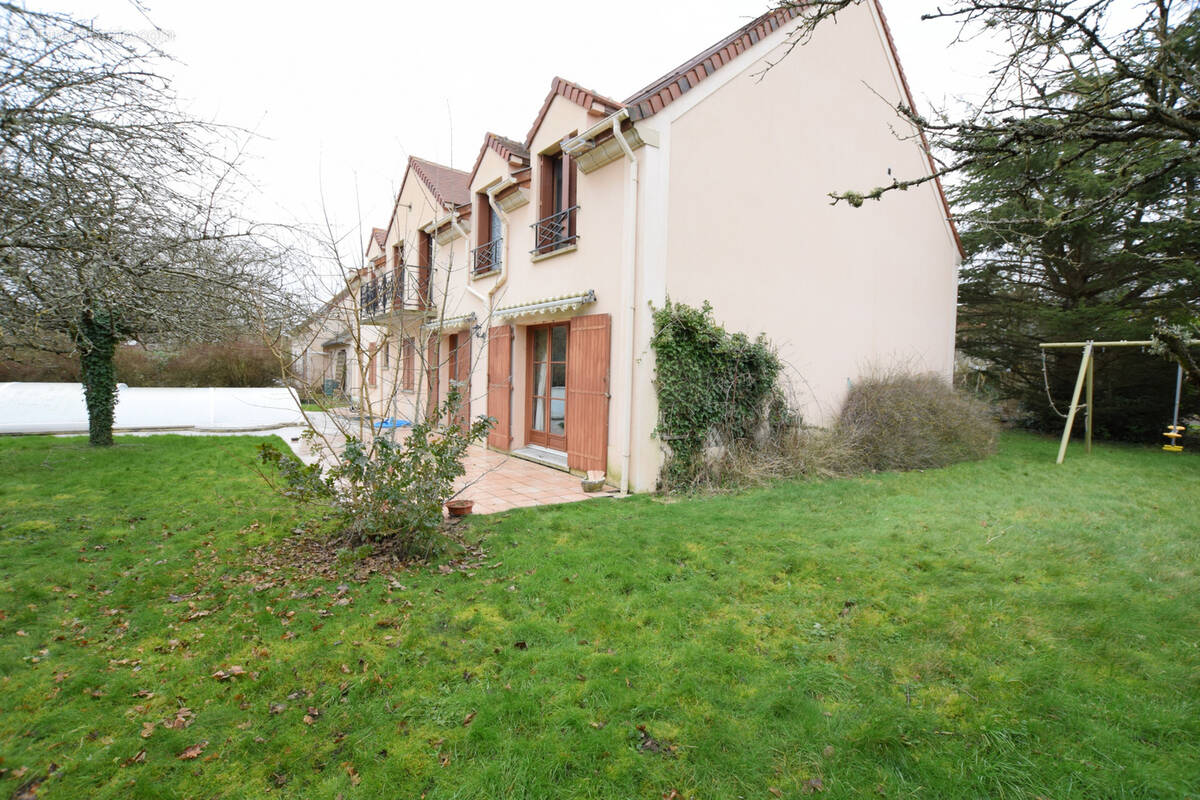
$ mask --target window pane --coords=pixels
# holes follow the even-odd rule
[[[557,397],[565,397],[566,375],[566,364],[553,364],[551,367],[551,395]]]
[[[533,407],[533,414],[532,429],[545,432],[545,399],[538,398],[534,400]]]
[[[549,433],[555,435],[564,435],[565,431],[565,400],[553,399],[550,402],[550,426]]]
[[[545,396],[547,393],[546,378],[546,366],[543,364],[535,364],[534,369],[533,396]]]
[[[568,330],[567,326],[557,326],[552,329],[552,361],[566,361],[567,357],[567,342]]]
[[[502,234],[501,229],[501,220],[498,215],[493,212],[489,215],[490,220],[489,231],[490,241],[496,241],[500,239]]]
[[[548,334],[546,328],[537,328],[534,333],[534,362],[542,361],[543,362],[547,360],[547,338]]]

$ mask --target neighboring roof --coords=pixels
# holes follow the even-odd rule
[[[380,248],[381,250],[385,248],[386,242],[387,231],[377,227],[372,229],[371,237]]]
[[[469,175],[468,186],[473,184],[477,172],[483,160],[485,154],[490,147],[494,151],[509,164],[514,160],[523,162],[522,166],[529,164],[530,158],[529,150],[520,142],[488,132],[481,147],[476,161]]]
[[[629,110],[631,120],[636,121],[655,114],[690,90],[714,72],[787,22],[800,14],[799,5],[767,12],[632,95],[624,104]]]
[[[418,176],[438,201],[444,206],[451,204],[456,206],[469,203],[470,198],[469,185],[470,174],[464,171],[415,157],[409,157],[409,169]]]
[[[554,99],[561,96],[600,116],[607,116],[622,108],[622,104],[557,76],[552,81],[551,88],[525,140],[524,145],[526,149],[530,148],[534,136],[541,125]]]

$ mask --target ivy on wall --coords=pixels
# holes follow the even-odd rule
[[[710,444],[727,446],[756,437],[767,423],[783,424],[788,414],[778,383],[782,365],[771,343],[761,334],[753,340],[741,333],[730,333],[714,321],[708,301],[699,309],[669,300],[663,308],[654,311],[654,347],[657,365],[655,382],[660,416],[655,433],[669,449],[660,483],[667,489],[684,489],[693,485],[704,465],[705,448]]]

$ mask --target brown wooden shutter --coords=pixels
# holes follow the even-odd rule
[[[563,157],[563,180],[565,196],[563,206],[564,210],[572,208],[577,204],[577,165],[574,159],[564,152]],[[576,213],[569,213],[565,233],[569,238],[577,235]]]
[[[488,438],[489,446],[506,451],[511,449],[512,441],[511,426],[512,390],[512,364],[513,330],[511,326],[490,327],[488,345],[488,375],[487,414],[497,421]]]
[[[607,471],[611,317],[608,313],[576,317],[570,320],[569,350],[567,368],[567,386],[566,423],[568,466],[573,469]]]
[[[430,289],[432,266],[432,235],[422,230],[419,235],[418,270],[418,303],[423,308],[431,305],[431,294]]]
[[[415,347],[413,338],[409,337],[404,340],[403,357],[403,389],[410,391],[414,389],[415,381]]]
[[[427,350],[427,358],[426,367],[428,387],[428,399],[427,416],[431,416],[438,405],[439,399],[439,387],[440,335],[436,333],[430,335]]]
[[[469,424],[471,412],[471,389],[470,385],[471,361],[471,331],[467,330],[458,335],[458,344],[455,362],[457,366],[456,375],[452,377],[458,382],[461,401],[456,417],[458,424],[465,430]]]

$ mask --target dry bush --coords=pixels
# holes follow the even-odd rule
[[[966,460],[982,459],[994,452],[998,428],[985,404],[956,392],[946,380],[933,373],[916,374],[895,370],[874,373],[860,379],[850,389],[833,430],[835,437],[854,441],[864,467],[875,470],[903,470],[935,468]]]
[[[0,355],[0,382],[78,382],[80,373],[79,360],[69,355],[40,351],[27,348],[16,348]]]

